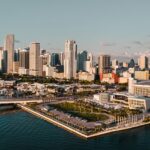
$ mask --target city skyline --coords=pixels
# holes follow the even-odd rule
[[[139,56],[143,50],[146,54],[150,55],[150,37],[149,24],[150,26],[149,16],[150,12],[148,7],[150,2],[146,0],[144,2],[140,0],[136,1],[134,0],[130,1],[122,2],[115,0],[115,2],[110,1],[94,0],[95,1],[87,0],[86,2],[76,1],[70,1],[66,0],[62,1],[39,1],[35,4],[35,0],[30,1],[30,3],[27,1],[20,2],[19,0],[15,0],[12,2],[8,1],[0,0],[2,5],[0,16],[4,22],[1,24],[0,37],[0,45],[3,45],[4,36],[9,33],[14,33],[16,37],[16,47],[20,47],[22,48],[28,46],[32,41],[36,41],[41,43],[41,47],[53,51],[57,51],[59,52],[64,50],[64,40],[69,39],[76,40],[78,44],[78,51],[87,50],[97,54],[98,53],[109,53],[115,55],[121,55],[123,54],[128,57],[132,54]],[[14,7],[13,11],[12,11],[10,16],[9,12],[5,11],[5,7],[9,9]]]

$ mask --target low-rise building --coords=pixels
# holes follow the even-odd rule
[[[123,105],[128,106],[128,93],[113,93],[113,95],[111,95],[111,100],[110,98],[111,102],[116,103],[125,104]]]
[[[128,99],[128,103],[129,109],[138,109],[149,110],[150,108],[150,98],[143,97],[129,96]]]
[[[91,74],[87,72],[79,72],[78,75],[78,79],[81,80],[93,81],[95,76],[94,74]]]
[[[19,67],[18,73],[21,75],[28,75],[29,73],[29,69],[27,69],[23,67]]]
[[[128,77],[119,77],[119,84],[124,84],[128,83]]]
[[[98,93],[100,94],[95,94],[93,97],[93,102],[95,102],[101,105],[107,104],[110,100],[110,94],[108,93]]]
[[[129,87],[131,93],[132,91],[131,95],[132,94],[140,96],[150,97],[150,80],[146,80],[148,81],[134,82],[133,84],[129,84]]]
[[[148,70],[144,71],[135,71],[135,79],[140,80],[149,80],[150,78],[150,71]]]

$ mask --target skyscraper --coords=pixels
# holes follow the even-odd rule
[[[67,79],[76,78],[77,66],[77,45],[75,41],[71,40],[72,41],[68,40],[65,42],[64,60],[64,77]]]
[[[87,59],[85,63],[85,71],[86,71],[91,74],[93,73],[93,57],[92,53],[88,53]]]
[[[4,50],[8,51],[7,52],[7,73],[13,73],[13,68],[14,54],[14,35],[13,34],[9,34],[8,36],[7,34],[5,41]]]
[[[147,69],[148,67],[148,57],[144,56],[146,55],[141,55],[143,56],[140,56],[138,63],[138,64],[141,70],[142,69]]]
[[[82,50],[79,54],[78,52],[77,59],[77,70],[80,71],[85,71],[86,69],[86,64],[88,53],[85,49],[83,52]]]
[[[61,52],[60,51],[59,56],[60,65],[64,65],[64,54],[65,53]]]
[[[118,60],[114,59],[113,61],[112,59],[112,68],[115,69],[118,65]]]
[[[57,53],[52,53],[51,56],[51,66],[53,66],[60,65],[59,54]]]
[[[112,72],[111,71],[111,66],[110,68],[111,65],[110,60],[110,56],[108,55],[100,55],[98,61],[99,68],[100,80],[102,80],[103,76],[103,74],[108,73]]]
[[[29,55],[29,67],[30,75],[38,76],[41,75],[42,70],[40,68],[40,43],[37,43],[35,42],[31,44]]]
[[[23,49],[24,50],[20,50],[19,53],[19,67],[21,67],[25,69],[29,69],[29,50]]]
[[[3,63],[3,47],[0,47],[0,72],[2,72],[2,70],[3,68],[2,69],[3,65],[2,67]]]

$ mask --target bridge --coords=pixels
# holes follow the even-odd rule
[[[34,103],[41,103],[44,101],[41,99],[13,99],[9,98],[11,99],[0,99],[0,104],[21,104]]]

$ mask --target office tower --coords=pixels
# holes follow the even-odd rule
[[[30,75],[37,76],[41,75],[42,70],[40,70],[40,43],[39,43],[33,42],[35,43],[32,43],[30,48],[29,55],[29,69]]]
[[[47,65],[50,66],[51,60],[51,54],[49,53],[47,53]]]
[[[41,56],[40,56],[42,60],[42,64],[44,65],[48,65],[49,67],[50,63],[51,57],[50,59],[51,55],[48,53],[44,53],[46,54],[41,54]]]
[[[100,55],[98,59],[99,70],[100,80],[102,80],[103,76],[104,75],[102,74],[111,73],[111,66],[110,68],[111,65],[110,60],[110,56],[108,55]]]
[[[13,68],[14,54],[14,35],[12,34],[10,34],[6,36],[4,50],[8,51],[7,52],[7,73],[13,73]]]
[[[64,65],[64,54],[65,53],[61,52],[60,51],[59,56],[60,65]]]
[[[142,69],[148,69],[148,57],[144,56],[146,55],[141,55],[143,56],[140,56],[138,63],[140,64],[138,64],[140,68],[140,69],[144,70]]]
[[[91,74],[93,73],[93,57],[92,53],[89,53],[87,56],[87,60],[85,62],[85,71],[86,71]]]
[[[19,61],[19,53],[20,49],[15,49],[14,52],[14,59],[15,63],[17,61]]]
[[[52,53],[51,56],[51,64],[49,65],[53,66],[60,65],[59,54],[57,53]]]
[[[7,50],[3,50],[3,56],[2,65],[2,69],[3,71],[1,72],[6,73],[7,73]]]
[[[0,72],[2,72],[3,68],[3,47],[0,47]]]
[[[19,53],[19,67],[21,67],[25,69],[29,69],[29,50],[23,49],[24,50],[20,50]]]
[[[128,68],[134,68],[135,66],[135,64],[134,59],[131,59],[128,65]]]
[[[76,42],[72,40],[73,41],[67,40],[65,43],[64,59],[64,77],[67,79],[76,78],[77,66],[77,46]]]
[[[112,68],[115,69],[118,65],[118,60],[114,59],[113,61],[112,59]]]
[[[14,61],[13,64],[13,73],[19,73],[19,61]]]
[[[77,70],[80,71],[85,71],[86,69],[86,64],[88,53],[85,49],[83,52],[82,50],[79,54],[78,52],[77,59]]]

